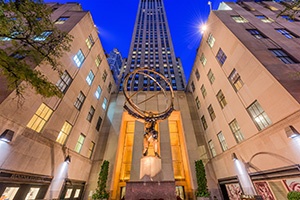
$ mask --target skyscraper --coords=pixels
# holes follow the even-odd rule
[[[131,72],[135,69],[141,67],[147,67],[159,72],[171,80],[173,90],[184,90],[186,82],[180,59],[175,56],[174,48],[172,42],[163,0],[140,0],[132,37],[131,44],[127,60],[123,70],[124,75]],[[126,87],[130,87],[130,89],[135,90],[143,89],[145,91],[157,91],[157,87],[152,86],[149,79],[142,76],[140,76],[134,84],[123,86]]]
[[[114,48],[109,54],[107,60],[109,65],[115,81],[117,85],[118,83],[119,85],[119,79],[120,72],[122,65],[123,61],[122,56],[118,49]]]
[[[155,158],[155,165],[148,165],[154,168],[145,170],[145,161],[143,153],[144,122],[133,117],[123,109],[125,98],[122,92],[113,95],[108,112],[107,117],[104,121],[101,135],[108,139],[101,147],[101,153],[95,157],[94,169],[91,175],[87,191],[94,191],[97,181],[97,175],[102,159],[110,161],[110,171],[108,183],[112,199],[120,199],[125,196],[129,199],[175,199],[175,192],[181,199],[193,199],[196,185],[194,161],[201,158],[206,160],[206,155],[201,128],[197,122],[196,109],[190,94],[185,94],[185,78],[180,59],[176,58],[167,19],[163,0],[140,0],[137,13],[128,57],[125,61],[121,72],[123,78],[129,73],[138,68],[146,67],[161,74],[168,79],[174,92],[174,110],[168,119],[159,122],[157,126],[158,133],[158,152],[161,158]],[[120,88],[135,93],[135,98],[141,100],[140,106],[147,110],[161,110],[165,104],[166,100],[161,90],[148,75],[132,76],[127,83],[121,82]],[[148,173],[160,169],[155,177],[151,177]],[[157,74],[150,72],[150,76],[157,80]],[[166,85],[165,90],[171,90]],[[145,102],[148,98],[152,102]],[[149,152],[154,150],[149,147]]]

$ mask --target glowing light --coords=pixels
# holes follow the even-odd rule
[[[201,34],[202,34],[207,30],[207,26],[208,25],[205,24],[201,25],[200,31],[201,29]]]
[[[256,194],[251,180],[245,166],[243,162],[237,159],[234,159],[234,162],[237,173],[238,178],[241,185],[245,194],[250,195],[254,195]]]
[[[60,166],[58,166],[56,173],[56,175],[55,175],[50,188],[50,197],[53,198],[57,198],[59,196],[61,188],[62,188],[65,178],[67,178],[68,170],[68,164],[67,162],[63,162]]]

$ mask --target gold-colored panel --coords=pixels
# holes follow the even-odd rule
[[[178,133],[178,129],[177,122],[175,121],[169,121],[169,130],[171,133],[175,133],[173,132]]]
[[[129,121],[127,122],[126,131],[128,133],[134,133],[135,123],[134,121]]]
[[[171,133],[170,136],[170,142],[172,146],[178,146],[179,144],[179,138],[177,133]]]
[[[180,146],[172,146],[172,157],[173,161],[182,161],[181,150]]]
[[[173,162],[174,178],[177,179],[184,179],[183,167],[181,162]]]
[[[123,162],[120,175],[120,180],[129,180],[130,178],[130,174],[131,164],[124,164]]]
[[[126,134],[125,139],[125,144],[123,145],[128,146],[133,146],[133,141],[134,137],[133,136],[135,135],[131,134]]]
[[[123,158],[122,163],[131,163],[132,155],[132,146],[128,147],[124,147]]]

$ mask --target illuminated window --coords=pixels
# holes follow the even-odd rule
[[[102,104],[102,107],[105,111],[107,107],[107,99],[105,97]]]
[[[100,57],[100,55],[97,55],[96,59],[95,60],[95,61],[97,67],[101,64],[102,60]]]
[[[94,151],[95,144],[92,140],[91,142],[88,150],[88,158],[91,158]]]
[[[86,40],[87,41],[85,41],[88,48],[91,49],[91,48],[94,44],[94,40],[91,34],[90,34]]]
[[[244,139],[244,137],[236,120],[235,118],[229,125],[232,132],[237,142],[238,143],[242,142]]]
[[[269,49],[276,57],[284,63],[287,64],[293,64],[297,62],[293,60],[284,50],[280,49]]]
[[[102,80],[105,82],[107,78],[107,74],[108,75],[106,70],[105,69],[102,76]]]
[[[201,86],[201,91],[203,98],[205,98],[207,94],[206,90],[204,85]]]
[[[208,127],[204,114],[201,118],[201,121],[204,129],[205,131]]]
[[[204,54],[202,52],[202,56],[201,54],[200,60],[204,67],[206,65],[207,61],[207,60]]]
[[[215,39],[211,33],[210,33],[208,38],[207,41],[208,45],[212,48],[214,46],[215,40]]]
[[[247,29],[248,32],[256,38],[258,39],[265,38],[267,37],[258,30],[256,29]]]
[[[217,94],[216,96],[221,107],[222,108],[224,108],[227,104],[225,97],[221,89]]]
[[[36,36],[32,39],[35,41],[45,41],[52,33],[52,31],[44,31],[44,32],[39,35],[40,36]]]
[[[41,105],[36,112],[27,125],[27,127],[31,129],[37,131],[35,132],[40,132],[50,117],[53,112],[53,110],[49,107],[43,103]]]
[[[63,24],[70,18],[68,17],[61,17],[57,19],[55,23],[56,24]]]
[[[247,109],[248,112],[252,118],[253,121],[256,125],[258,129],[258,130],[262,130],[267,127],[271,124],[271,121],[265,112],[257,101],[254,102],[254,103],[250,105]]]
[[[100,130],[101,122],[102,124],[102,119],[103,118],[99,117],[96,125],[96,130],[99,131]]]
[[[285,37],[290,39],[294,38],[298,38],[298,36],[291,32],[286,29],[276,29],[276,31],[280,33],[285,36]]]
[[[76,145],[74,150],[78,153],[80,153],[81,150],[84,143],[85,137],[86,136],[81,133],[79,137]]]
[[[227,57],[224,52],[223,52],[221,48],[220,48],[216,56],[216,58],[220,64],[222,66],[226,60],[227,58]]]
[[[87,77],[86,78],[86,82],[89,84],[87,85],[91,85],[94,79],[94,74],[91,69],[90,71]]]
[[[214,157],[217,155],[215,150],[214,145],[211,139],[208,143],[209,148],[213,158]]]
[[[246,23],[249,21],[247,20],[241,16],[237,15],[238,16],[231,16],[232,19],[237,23]]]
[[[198,68],[197,70],[196,68],[195,75],[198,81],[200,78],[200,74]]]
[[[213,105],[209,105],[208,110],[211,120],[213,121],[216,117],[214,110],[212,106]]]
[[[197,108],[200,109],[200,101],[198,97],[198,95],[195,100]]]
[[[67,71],[64,71],[64,72],[61,76],[59,81],[58,81],[56,85],[60,90],[61,92],[66,93],[66,92],[72,81],[73,80]]]
[[[85,100],[85,96],[80,90],[80,92],[74,104],[75,107],[79,110],[80,110]]]
[[[81,48],[73,58],[73,60],[74,60],[76,65],[78,66],[76,67],[81,67],[81,66],[83,63],[85,59],[84,54],[83,55]]]
[[[66,121],[65,122],[62,127],[59,134],[56,140],[56,142],[60,143],[60,144],[64,145],[68,136],[71,131],[72,127],[72,125]]]
[[[211,69],[210,69],[207,75],[209,80],[212,85],[215,79],[214,75]]]
[[[266,23],[270,23],[274,22],[274,20],[263,15],[256,15],[256,18],[260,19],[262,22]]]
[[[95,112],[95,108],[92,106],[91,106],[89,111],[88,114],[87,119],[90,123],[91,122]]]
[[[222,132],[221,132],[217,134],[219,141],[223,151],[226,151],[228,148],[225,138]]]
[[[98,86],[96,91],[95,94],[96,98],[99,99],[101,95],[102,91],[101,87],[99,86]]]
[[[234,68],[233,70],[229,76],[228,78],[233,87],[234,87],[235,91],[238,91],[243,85],[244,84],[243,81],[242,81],[240,76]]]

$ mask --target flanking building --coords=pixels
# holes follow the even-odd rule
[[[0,120],[0,139],[8,139],[8,142],[0,141],[0,191],[1,199],[82,199],[85,186],[88,181],[96,150],[105,138],[100,132],[101,127],[107,112],[111,94],[115,89],[115,83],[99,39],[98,34],[90,13],[82,10],[81,6],[75,2],[66,4],[48,4],[53,10],[51,17],[58,28],[74,36],[70,52],[65,53],[60,61],[63,65],[63,74],[60,76],[52,71],[50,66],[42,66],[38,69],[47,76],[49,80],[56,84],[63,93],[63,98],[43,98],[35,93],[30,87],[23,91],[24,101],[22,105],[18,104],[15,92],[6,90],[5,79],[1,79]]]
[[[298,16],[292,19],[286,14],[279,12],[284,9],[282,4],[270,1],[247,1],[235,3],[222,3],[217,11],[212,11],[206,24],[207,28],[203,35],[202,41],[198,50],[191,76],[187,88],[193,95],[204,131],[205,141],[209,151],[209,161],[216,176],[215,180],[223,194],[224,199],[236,199],[239,194],[261,195],[265,199],[286,199],[287,192],[299,189],[295,186],[300,184],[299,174],[300,176],[299,165],[300,161],[299,152],[300,137],[298,137],[300,128],[300,105],[299,68],[300,54],[298,50],[300,46],[300,25]]]

